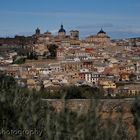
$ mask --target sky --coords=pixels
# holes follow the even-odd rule
[[[68,35],[70,30],[75,30],[75,29],[80,31],[80,37],[83,38],[87,36],[96,34],[102,27],[112,39],[116,39],[121,38],[140,37],[140,0],[1,0],[0,5],[0,37],[5,37],[17,35],[32,35],[37,27],[41,28],[41,33],[48,31],[50,31],[55,35],[59,29],[61,24],[63,24],[65,29]]]

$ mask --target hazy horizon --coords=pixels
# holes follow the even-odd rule
[[[107,32],[110,37],[114,39],[123,38],[140,37],[140,20],[139,16],[140,10],[140,0],[122,0],[124,1],[119,0],[115,1],[116,0],[79,0],[73,1],[75,0],[68,1],[62,0],[58,1],[54,0],[32,0],[28,1],[26,0],[22,1],[16,0],[12,0],[12,2],[9,0],[5,0],[1,2],[0,9],[0,17],[1,15],[0,24],[0,37],[3,37],[19,35],[32,35],[37,27],[41,28],[41,33],[48,31],[51,31],[54,35],[59,29],[62,22],[68,34],[70,30],[74,30],[75,29],[80,31],[80,36],[81,38],[85,37],[89,35],[94,35],[102,28]]]

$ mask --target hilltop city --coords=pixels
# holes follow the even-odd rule
[[[79,86],[86,85],[91,87],[95,87],[103,90],[105,96],[109,95],[113,97],[120,96],[134,96],[140,94],[140,38],[117,39],[113,39],[101,28],[98,33],[85,37],[87,38],[81,39],[79,38],[80,31],[76,30],[72,30],[67,33],[63,25],[61,25],[57,35],[54,35],[50,32],[41,33],[39,28],[36,29],[34,35],[26,37],[17,35],[13,38],[8,37],[6,38],[0,38],[0,69],[1,73],[5,73],[6,75],[11,76],[15,79],[19,87],[26,87],[29,89],[34,89],[38,91],[42,89],[46,89],[52,91],[58,90],[62,87],[72,85]]]

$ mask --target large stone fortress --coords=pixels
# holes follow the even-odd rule
[[[88,37],[83,40],[82,41],[79,37],[79,31],[77,30],[71,30],[69,36],[66,31],[63,25],[61,25],[59,30],[58,31],[57,35],[53,35],[52,33],[48,31],[42,34],[39,28],[36,29],[34,37],[35,37],[36,41],[35,45],[33,45],[33,51],[35,51],[37,55],[43,56],[41,55],[46,54],[48,53],[47,46],[50,45],[54,45],[58,46],[59,49],[57,51],[61,58],[61,54],[59,53],[64,52],[61,50],[65,48],[75,47],[89,46],[100,46],[102,47],[110,45],[110,38],[107,34],[107,33],[103,31],[103,29],[100,30],[97,34],[98,35],[92,35]]]
[[[70,36],[66,35],[66,31],[63,26],[62,24],[59,30],[58,29],[58,33],[57,37],[60,39],[71,38],[75,39],[79,39],[79,31],[76,30],[72,30],[70,31],[71,35]],[[51,37],[52,35],[52,33],[48,31],[43,34],[40,33],[40,29],[38,27],[36,30],[36,34],[35,32],[36,37],[44,37],[42,36],[46,37],[45,36],[47,37]]]
[[[86,41],[90,43],[91,42],[95,43],[96,44],[100,44],[105,45],[110,43],[110,37],[106,34],[107,33],[102,30],[104,29],[102,29],[96,34],[98,35],[92,35],[86,38]]]
[[[62,24],[60,28],[58,31],[58,35],[54,36],[53,34],[52,36],[52,33],[48,31],[42,34],[41,35],[40,30],[38,27],[36,30],[35,36],[38,41],[38,43],[43,43],[41,42],[50,43],[56,44],[60,46],[64,46],[79,45],[83,42],[92,43],[96,44],[105,45],[109,43],[110,41],[110,37],[105,33],[107,32],[104,32],[102,28],[100,31],[96,34],[98,35],[92,35],[88,37],[83,40],[80,40],[79,37],[79,31],[77,30],[72,30],[70,31],[70,35],[67,35],[66,31],[63,26]]]

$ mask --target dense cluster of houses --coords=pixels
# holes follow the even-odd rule
[[[81,41],[79,38],[79,31],[75,30],[70,32],[70,36],[66,35],[66,32],[62,24],[57,36],[51,36],[53,35],[48,31],[42,35],[38,28],[35,35],[37,42],[32,46],[32,50],[33,50],[41,55],[48,51],[46,46],[50,44],[54,44],[58,46],[56,53],[56,60],[50,60],[49,59],[43,60],[28,60],[25,64],[19,65],[10,64],[8,65],[0,65],[0,70],[5,71],[9,75],[13,76],[16,80],[19,86],[25,86],[30,89],[34,89],[39,90],[43,88],[50,90],[57,90],[61,87],[67,85],[74,85],[79,86],[86,85],[98,87],[103,89],[105,95],[109,95],[114,96],[118,95],[121,96],[128,96],[140,94],[140,38],[135,39],[115,40],[111,40],[109,36],[102,29],[95,35],[90,36]],[[2,62],[1,56],[0,58],[0,62]]]

